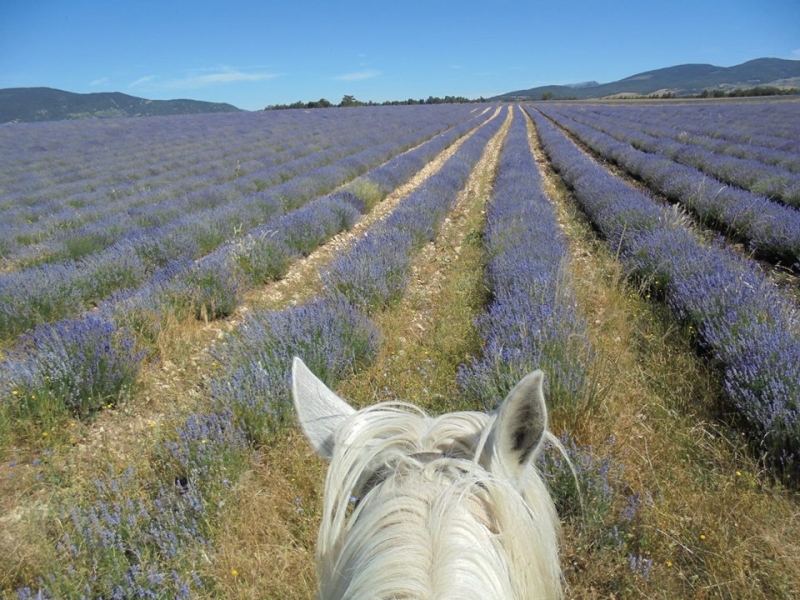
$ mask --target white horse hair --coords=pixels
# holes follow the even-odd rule
[[[431,418],[412,405],[401,403],[379,404],[357,411],[329,389],[296,357],[293,366],[293,398],[302,429],[316,452],[329,461],[316,558],[320,599],[387,599],[472,598],[486,600],[561,598],[561,573],[558,555],[559,522],[552,500],[533,463],[544,438],[555,439],[548,431],[541,370],[527,375],[512,390],[494,414],[461,411]]]

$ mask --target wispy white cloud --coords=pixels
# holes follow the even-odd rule
[[[109,78],[107,77],[102,77],[104,78],[100,78],[90,81],[88,86],[95,87],[103,85],[104,85],[110,82]]]
[[[146,76],[142,77],[130,83],[128,86],[130,88],[140,87],[152,82],[157,81],[158,77],[154,75],[149,75],[151,76]]]
[[[192,89],[216,85],[222,85],[234,83],[250,82],[261,81],[275,78],[280,76],[280,74],[264,72],[247,72],[236,69],[224,69],[217,72],[213,72],[202,74],[191,74],[184,78],[173,80],[167,83],[167,86],[173,88],[185,88]]]
[[[800,48],[799,48],[792,51],[791,52],[792,57],[799,58],[800,58]]]
[[[382,74],[379,70],[369,69],[368,70],[364,70],[345,74],[333,77],[334,79],[342,81],[353,81],[364,80],[376,77]]]
[[[197,89],[212,86],[261,81],[279,77],[281,74],[262,71],[251,71],[235,68],[221,67],[223,68],[207,68],[190,70],[185,76],[176,78],[166,79],[154,75],[142,77],[129,84],[131,88],[144,86],[168,89]]]

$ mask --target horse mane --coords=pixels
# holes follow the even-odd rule
[[[553,503],[536,467],[529,463],[522,473],[512,477],[488,450],[489,434],[498,415],[462,411],[432,418],[410,403],[382,403],[351,414],[336,428],[330,465],[326,482],[322,520],[318,542],[318,574],[321,598],[375,599],[380,598],[478,598],[487,599],[557,598],[561,596],[561,574],[558,558],[559,521]]]

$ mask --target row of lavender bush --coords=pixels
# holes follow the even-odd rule
[[[0,442],[12,427],[48,429],[67,413],[82,419],[102,408],[124,401],[135,382],[142,360],[156,349],[160,334],[173,323],[194,314],[196,318],[213,319],[230,315],[240,304],[243,292],[256,274],[252,270],[245,275],[232,257],[219,253],[202,262],[185,261],[175,263],[133,294],[114,298],[86,316],[42,324],[22,335],[0,363],[0,413],[4,421],[0,427]],[[361,216],[352,205],[334,197],[325,197],[309,204],[274,224],[281,225],[282,257],[253,247],[250,257],[250,267],[266,269],[277,278],[300,253],[300,246],[310,251],[310,244],[320,244],[339,231],[351,227]]]
[[[745,106],[733,104],[710,104],[693,111],[687,111],[685,106],[673,105],[658,107],[629,107],[625,110],[616,110],[611,107],[599,107],[590,111],[600,118],[615,123],[628,123],[653,136],[667,138],[714,152],[739,158],[755,160],[767,165],[775,165],[794,173],[800,173],[800,143],[791,137],[782,137],[788,132],[800,126],[800,111],[788,103],[779,105],[773,102],[767,101],[760,103],[751,102]],[[749,134],[740,135],[748,127]]]
[[[458,380],[468,395],[490,411],[525,374],[539,367],[546,372],[550,399],[553,406],[575,406],[589,397],[589,345],[582,320],[576,313],[576,305],[566,271],[567,244],[556,220],[554,208],[542,191],[540,175],[528,142],[526,118],[518,108],[500,157],[493,193],[488,207],[484,241],[487,260],[485,279],[492,300],[475,324],[484,343],[482,355],[460,369]]]
[[[211,251],[227,239],[298,207],[309,200],[387,160],[421,139],[429,138],[435,131],[430,129],[373,147],[329,165],[312,170],[303,176],[270,189],[206,211],[181,218],[165,226],[157,227],[132,238],[122,240],[98,254],[64,264],[44,265],[19,272],[0,275],[0,331],[6,339],[39,323],[75,315],[89,304],[98,302],[117,290],[138,287],[170,262],[197,258]]]
[[[499,129],[502,120],[497,116],[467,139],[454,155],[450,157],[439,171],[427,179],[398,206],[387,219],[357,242],[350,251],[334,259],[322,277],[328,290],[345,295],[351,302],[368,312],[390,305],[400,297],[406,284],[407,270],[407,257],[410,249],[419,247],[433,239],[440,221],[448,211],[458,192],[466,182],[490,137]]]
[[[584,321],[578,313],[566,268],[568,259],[567,242],[557,222],[554,208],[542,190],[540,174],[529,145],[526,118],[520,109],[512,124],[501,154],[493,192],[488,204],[486,226],[483,238],[486,256],[485,280],[492,299],[474,324],[483,339],[483,353],[460,368],[457,380],[467,395],[490,412],[524,375],[537,368],[545,370],[549,406],[559,413],[561,422],[584,419],[595,395],[591,376],[593,357]],[[652,562],[641,555],[646,552],[639,529],[640,495],[630,490],[622,478],[622,466],[609,456],[599,457],[594,448],[582,445],[566,431],[559,437],[570,463],[554,447],[542,453],[537,465],[547,481],[562,520],[578,523],[585,545],[616,548],[619,562],[635,560],[635,570],[646,578]],[[605,452],[611,452],[615,440],[609,439]],[[621,504],[627,507],[620,513],[616,512]]]
[[[117,323],[135,329],[144,339],[155,340],[166,322],[190,305],[204,318],[226,317],[238,304],[243,287],[256,286],[282,277],[295,259],[306,254],[336,233],[351,228],[359,217],[358,212],[366,213],[391,191],[405,182],[435,156],[482,121],[481,117],[463,122],[413,149],[403,153],[353,181],[342,190],[314,201],[288,214],[276,218],[225,244],[199,262],[179,261],[171,263],[143,286],[130,293],[117,294],[101,306],[101,310]]]
[[[791,267],[800,268],[800,210],[776,203],[742,189],[730,187],[694,168],[679,164],[662,155],[637,150],[627,141],[618,141],[592,124],[588,125],[578,122],[557,111],[542,107],[541,112],[552,119],[605,159],[611,159],[629,172],[647,183],[650,188],[683,205],[706,223],[723,231],[736,239],[745,241],[759,257],[775,262],[781,262]]]
[[[618,113],[614,119],[608,116],[609,110],[592,110],[590,114],[581,109],[566,107],[557,111],[606,133],[643,151],[664,155],[678,163],[695,168],[721,181],[794,206],[800,205],[800,174],[775,163],[774,154],[785,155],[790,153],[765,148],[755,157],[738,157],[726,152],[716,152],[707,146],[691,142],[686,134],[676,133],[660,121],[652,122],[642,120],[633,124]]]
[[[361,216],[355,207],[366,205],[351,193],[343,192],[317,199],[297,210],[272,220],[236,243],[227,244],[201,261],[172,261],[145,284],[129,292],[115,295],[87,317],[41,325],[21,337],[17,346],[0,365],[0,396],[8,400],[2,408],[9,428],[11,420],[33,421],[46,427],[66,411],[83,417],[106,405],[121,400],[135,376],[143,356],[142,347],[154,348],[163,329],[194,312],[196,318],[214,319],[229,316],[240,303],[244,288],[281,277],[296,258],[306,254],[338,232],[352,227]],[[398,185],[411,177],[416,162],[405,155],[428,157],[454,141],[463,130],[475,125],[472,121],[441,135],[379,168],[384,171],[395,161],[399,167],[392,170]],[[117,360],[125,362],[125,369],[115,368],[128,376],[111,390],[95,390],[98,385],[108,385],[108,372],[87,372],[86,358],[93,352],[99,353],[101,361]],[[94,349],[82,345],[82,338],[74,339],[74,333],[88,330],[101,337]],[[140,343],[136,350],[133,346],[134,337]],[[52,340],[52,344],[42,344],[40,340]]]
[[[754,149],[769,149],[796,155],[800,150],[800,141],[794,133],[800,125],[800,112],[794,102],[767,98],[742,101],[718,101],[698,103],[655,103],[647,105],[596,106],[602,113],[622,115],[624,119],[644,125],[658,124],[678,132],[678,137],[693,136],[721,142],[718,152],[739,154]]]
[[[9,162],[18,163],[24,157],[25,169],[15,174],[10,163],[0,176],[0,223],[3,255],[7,258],[21,252],[31,260],[44,258],[50,261],[76,249],[70,239],[109,234],[98,222],[105,221],[115,230],[152,226],[154,217],[163,223],[175,202],[180,211],[213,206],[273,186],[301,173],[366,148],[434,126],[446,127],[467,117],[465,110],[403,112],[392,110],[382,112],[366,108],[331,119],[326,111],[291,116],[256,113],[236,116],[208,115],[206,120],[189,117],[158,119],[132,125],[121,121],[86,124],[85,129],[74,130],[58,123],[14,127],[13,140],[0,128],[0,154],[11,147],[17,155]],[[28,181],[32,174],[41,176],[41,181]],[[26,152],[26,142],[39,141]],[[105,140],[101,147],[96,142],[97,136]],[[105,137],[121,129],[119,136]]]
[[[269,222],[236,244],[229,244],[200,263],[186,260],[170,262],[144,285],[129,293],[117,295],[101,305],[100,315],[40,326],[21,338],[17,347],[2,363],[3,396],[8,400],[4,413],[9,422],[17,416],[30,416],[45,429],[65,410],[82,417],[103,406],[122,400],[136,376],[143,353],[134,347],[133,331],[139,341],[155,343],[169,320],[181,319],[190,309],[207,318],[226,316],[238,305],[243,287],[280,277],[292,261],[340,230],[351,227],[358,217],[352,203],[360,204],[358,198],[344,193],[346,201],[337,195],[317,200],[294,212]],[[377,168],[375,180],[385,183],[391,180],[398,186],[409,178],[415,170],[475,124],[469,121]]]
[[[529,110],[550,160],[590,218],[633,273],[665,298],[676,317],[695,328],[700,346],[721,369],[727,396],[744,429],[774,465],[790,476],[800,470],[800,425],[798,401],[800,397],[800,327],[796,304],[782,295],[754,263],[715,243],[703,243],[682,224],[681,219],[646,194],[627,185],[585,155],[534,108]]]
[[[198,135],[192,128],[197,122],[176,117],[162,122],[158,133],[150,131],[151,123],[139,125],[140,135],[125,135],[104,145],[105,154],[97,156],[85,132],[73,132],[64,142],[72,153],[65,155],[65,147],[46,155],[59,161],[56,166],[39,156],[30,156],[30,165],[45,178],[52,174],[53,182],[46,180],[14,192],[12,180],[4,187],[13,188],[4,193],[3,227],[14,226],[13,236],[5,236],[5,255],[36,260],[40,255],[51,263],[68,250],[71,239],[88,236],[102,229],[102,223],[110,221],[111,229],[125,232],[135,226],[145,227],[166,223],[171,214],[202,209],[280,182],[343,155],[342,151],[322,150],[317,141],[335,136],[337,132],[331,125],[310,117],[305,128],[279,129],[264,143],[265,132],[260,121],[250,118],[251,132],[245,133],[228,121],[212,120],[214,135],[206,135],[187,144],[183,140],[187,133]],[[57,172],[65,162],[81,177],[59,185],[58,180],[67,175]],[[42,132],[23,128],[20,135]],[[352,143],[345,143],[344,152],[352,151]],[[58,124],[53,124],[53,135],[58,136]],[[101,133],[88,126],[95,135]]]
[[[378,341],[376,329],[369,319],[340,294],[326,293],[323,297],[281,311],[255,312],[213,353],[220,364],[218,374],[211,382],[212,414],[190,416],[168,440],[157,446],[158,481],[141,481],[129,470],[97,478],[97,497],[80,506],[71,507],[63,519],[64,531],[56,547],[66,566],[32,586],[19,589],[20,598],[52,598],[70,592],[70,597],[187,597],[214,589],[215,582],[197,569],[199,558],[213,552],[214,523],[218,521],[226,493],[255,444],[265,442],[282,426],[288,410],[291,358],[298,355],[331,386],[375,355]],[[483,145],[466,143],[444,168],[461,169],[463,159],[474,163]],[[427,230],[425,214],[421,216],[420,227]],[[485,146],[487,126],[479,133]]]

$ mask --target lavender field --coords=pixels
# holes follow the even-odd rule
[[[539,465],[552,488],[564,525],[563,566],[570,598],[787,598],[800,595],[798,481],[800,472],[800,105],[795,101],[469,104],[342,108],[4,125],[0,135],[0,598],[313,598],[313,555],[325,468],[297,434],[289,396],[289,368],[294,355],[356,405],[396,399],[413,401],[431,412],[492,409],[522,375],[536,368],[545,369],[553,429],[570,453],[578,480],[554,451]]]

